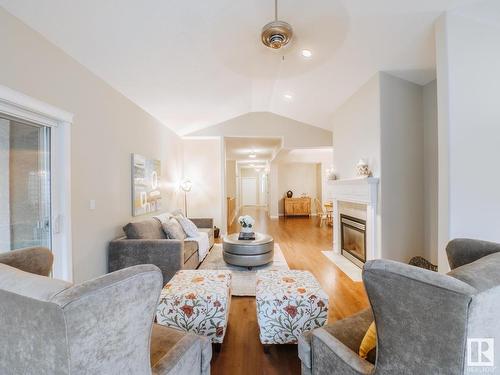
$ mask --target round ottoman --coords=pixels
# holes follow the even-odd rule
[[[259,233],[255,233],[255,240],[238,240],[239,233],[235,233],[224,237],[223,242],[223,258],[226,263],[233,265],[250,268],[267,264],[273,261],[274,253],[274,240],[270,235]]]

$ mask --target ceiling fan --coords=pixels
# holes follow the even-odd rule
[[[289,43],[292,38],[293,34],[293,30],[290,24],[286,22],[278,20],[278,0],[275,0],[275,20],[266,24],[262,29],[261,36],[262,41],[264,45],[270,48],[275,49],[279,49],[285,46]]]

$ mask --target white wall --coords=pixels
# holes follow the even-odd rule
[[[183,143],[184,177],[190,178],[193,184],[191,192],[188,193],[188,215],[191,217],[209,217],[214,218],[214,224],[223,229],[225,228],[226,214],[226,197],[223,197],[223,179],[222,172],[223,168],[222,139],[218,137],[197,139],[193,138],[184,138]]]
[[[438,141],[437,96],[437,82],[433,81],[423,87],[423,121],[424,127],[423,131],[424,141],[424,198],[424,221],[425,247],[427,251],[426,258],[430,260],[433,264],[438,264],[438,161]]]
[[[290,190],[294,193],[293,197],[300,197],[304,194],[312,199],[317,198],[321,199],[321,184],[317,184],[320,178],[318,175],[318,163],[280,163],[278,166],[278,180],[279,202],[278,209],[281,216],[284,212],[284,207],[283,200],[288,190]],[[316,213],[312,200],[312,214]]]
[[[381,118],[380,77],[377,73],[355,93],[341,106],[337,110],[332,117],[333,149],[334,169],[337,179],[346,179],[358,177],[356,166],[359,160],[363,159],[367,161],[374,177],[380,177],[381,171]],[[380,193],[383,181],[379,185],[379,192],[377,214],[378,227],[376,236],[379,249],[381,248],[382,238],[382,223],[380,214],[382,202]]]
[[[71,132],[71,156],[72,220],[74,280],[78,282],[107,273],[107,247],[110,240],[122,234],[122,226],[133,220],[143,219],[131,217],[131,153],[139,153],[152,158],[160,159],[162,163],[162,175],[161,179],[164,210],[169,210],[178,207],[177,185],[181,174],[182,163],[181,140],[170,130],[40,35],[0,8],[0,47],[2,58],[0,73],[0,84],[75,114]],[[88,202],[92,199],[96,201],[96,210],[90,210]]]
[[[380,145],[381,155],[380,159],[381,171],[380,179],[381,193],[382,245],[382,252],[386,258],[407,262],[412,256],[425,255],[424,230],[424,189],[423,96],[423,90],[421,86],[390,75],[385,73],[380,73],[381,141]]]
[[[269,210],[269,214],[272,219],[277,219],[279,216],[279,202],[281,195],[279,189],[279,175],[278,177],[279,169],[279,162],[270,162],[269,183],[269,204],[268,202]]]
[[[283,148],[332,146],[331,132],[327,130],[309,125],[304,123],[268,112],[251,112],[246,114],[192,133],[188,136],[211,136],[244,137],[283,137],[284,141]]]
[[[490,15],[498,14],[500,5],[496,0],[481,3],[481,8],[469,7],[446,14],[438,23],[436,39],[437,43],[439,130],[440,181],[439,198],[449,205],[440,205],[439,220],[439,261],[443,271],[447,268],[445,245],[448,240],[457,237],[467,237],[500,242],[500,174],[497,166],[500,159],[500,110],[498,90],[500,79],[500,31],[498,24],[489,24]]]
[[[424,201],[424,108],[422,87],[385,73],[379,73],[364,85],[343,105],[333,115],[333,133],[334,167],[338,178],[345,179],[357,177],[356,164],[360,158],[366,159],[375,177],[380,177],[379,192],[378,221],[380,225],[377,237],[383,257],[406,262],[414,255],[427,255],[424,227],[425,218]]]
[[[10,189],[9,184],[10,180],[9,176],[10,170],[9,164],[10,156],[10,128],[9,121],[0,118],[0,252],[10,250],[11,246],[10,239],[11,239],[10,230]]]
[[[364,85],[337,110],[332,117],[333,147],[334,169],[338,179],[354,178],[357,173],[356,166],[360,158],[366,159],[375,177],[380,177],[380,90],[379,75],[377,74]]]

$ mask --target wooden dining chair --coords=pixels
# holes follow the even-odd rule
[[[327,215],[328,215],[324,207],[318,198],[314,198],[314,204],[316,209],[316,213],[320,220],[319,221],[319,225],[320,227],[324,224],[323,223],[327,221]]]

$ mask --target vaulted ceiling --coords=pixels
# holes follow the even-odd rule
[[[279,18],[293,25],[295,36],[292,44],[281,52],[272,51],[262,45],[259,38],[261,27],[273,18],[274,0],[184,0],[180,1],[136,0],[0,0],[0,5],[39,32],[105,81],[178,133],[185,134],[248,112],[268,111],[319,127],[328,128],[332,112],[380,69],[420,84],[425,84],[434,78],[435,59],[434,52],[433,23],[443,11],[477,1],[468,0],[282,0],[279,4]],[[311,49],[312,57],[308,59],[301,57],[301,49]]]

